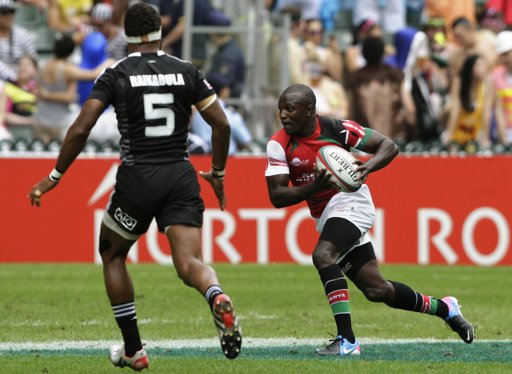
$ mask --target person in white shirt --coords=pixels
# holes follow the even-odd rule
[[[34,58],[37,57],[36,49],[33,36],[25,29],[18,25],[14,24],[14,20],[16,11],[16,7],[13,0],[0,0],[0,79],[5,80],[16,80],[17,72],[17,64],[19,59],[23,56],[28,55]]]

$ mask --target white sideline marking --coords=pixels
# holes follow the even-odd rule
[[[0,352],[31,350],[37,351],[40,350],[60,351],[72,349],[107,349],[112,345],[119,344],[119,341],[97,340],[99,341],[59,341],[37,342],[8,342],[0,343]],[[329,339],[311,338],[294,338],[290,337],[276,338],[256,338],[244,337],[243,344],[244,348],[260,348],[283,347],[310,345],[325,345]],[[145,341],[147,348],[177,349],[184,348],[215,348],[219,346],[218,338],[210,339],[156,340]],[[424,344],[461,342],[461,339],[388,339],[360,338],[361,345],[404,344]],[[510,339],[502,340],[476,340],[480,343],[512,343]]]

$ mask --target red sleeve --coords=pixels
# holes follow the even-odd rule
[[[343,137],[346,144],[354,148],[358,146],[367,134],[364,128],[356,122],[348,120],[343,120],[342,123],[345,129],[340,132],[340,135]]]

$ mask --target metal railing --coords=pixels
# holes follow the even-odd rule
[[[184,60],[192,61],[192,46],[193,34],[204,34],[219,33],[232,34],[237,37],[244,52],[245,64],[245,80],[244,87],[241,97],[227,100],[228,104],[236,106],[243,114],[249,128],[256,139],[266,140],[276,129],[277,97],[289,84],[288,53],[287,42],[291,23],[289,16],[281,16],[272,20],[266,12],[263,0],[245,1],[243,19],[235,14],[230,14],[234,18],[231,26],[204,26],[192,25],[194,11],[193,0],[186,0],[184,12],[185,26],[182,54]],[[277,67],[269,63],[277,59],[269,59],[271,43],[281,43]],[[269,73],[269,69],[276,69],[279,80],[275,81],[273,76]],[[236,3],[236,8],[242,8],[241,1],[227,1],[228,5],[232,2]]]

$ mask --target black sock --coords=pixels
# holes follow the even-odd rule
[[[218,285],[211,285],[207,290],[205,294],[205,297],[208,302],[210,306],[210,309],[213,310],[213,304],[216,297],[217,296],[224,293],[220,286]]]
[[[111,306],[114,313],[116,321],[123,335],[125,352],[126,356],[131,357],[138,351],[142,349],[142,345],[137,325],[137,318],[135,310],[134,301],[113,305]]]
[[[354,343],[355,339],[351,324],[351,318],[349,304],[349,295],[347,282],[345,278],[337,264],[335,264],[319,270],[319,274],[325,290],[338,330],[338,334],[347,339],[349,342]]]
[[[438,316],[444,319],[448,317],[448,306],[441,300],[431,296],[427,296],[413,290],[408,286],[398,282],[390,281],[394,287],[395,291],[395,301],[394,305],[390,305],[394,308],[430,314]]]

